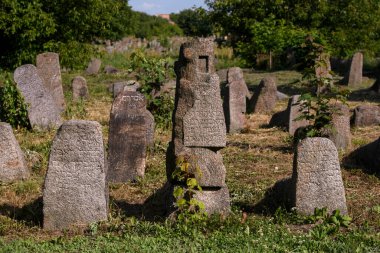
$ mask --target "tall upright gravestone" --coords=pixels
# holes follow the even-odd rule
[[[246,123],[245,112],[246,114],[246,98],[250,98],[250,94],[244,79],[242,70],[236,66],[225,71],[225,73],[218,73],[219,76],[225,74],[227,82],[223,90],[224,100],[224,108],[226,120],[227,130],[229,133],[233,133],[240,132],[244,127]]]
[[[181,46],[179,58],[175,65],[175,69],[177,77],[175,107],[173,118],[173,133],[172,140],[168,148],[167,161],[167,174],[169,182],[176,184],[171,175],[176,166],[175,161],[178,157],[189,157],[191,165],[188,171],[194,175],[198,183],[204,190],[196,193],[195,198],[204,202],[206,212],[211,213],[227,213],[230,209],[229,191],[225,183],[225,178],[226,172],[220,151],[226,144],[226,128],[220,92],[219,78],[215,71],[214,63],[213,40],[210,38],[194,38],[189,42],[185,43]]]
[[[25,179],[29,177],[30,173],[28,169],[25,161],[24,156],[16,139],[13,133],[12,127],[6,123],[0,122],[0,182],[8,182],[21,179]]]
[[[252,97],[249,106],[250,107],[249,111],[251,111],[254,113],[266,113],[271,112],[274,108],[276,104],[277,100],[277,92],[276,79],[273,77],[268,76],[270,77],[266,77],[261,81],[257,90]]]
[[[61,123],[61,119],[60,115],[61,111],[57,106],[52,95],[51,95],[50,91],[45,88],[44,82],[39,76],[37,68],[34,65],[29,64],[23,65],[17,68],[14,73],[14,81],[16,82],[17,86],[24,98],[25,103],[28,104],[28,117],[31,124],[33,128],[42,129],[46,129],[52,127],[58,127]]]
[[[65,111],[65,103],[63,90],[62,83],[61,72],[59,60],[59,54],[51,52],[47,52],[37,55],[36,61],[36,65],[39,75],[44,82],[45,87],[51,94],[57,107],[61,111]]]
[[[54,138],[49,159],[49,163],[44,185],[43,196],[43,228],[49,230],[58,230],[67,229],[73,226],[85,226],[91,223],[107,219],[108,193],[106,178],[106,169],[105,158],[101,125],[94,121],[74,120],[64,122]]]
[[[349,87],[357,87],[361,85],[362,83],[362,79],[363,59],[363,54],[360,52],[358,52],[354,54],[351,60],[351,63],[349,71],[346,76],[347,82]]]
[[[298,212],[309,215],[313,214],[315,208],[320,208],[327,207],[329,212],[338,209],[344,214],[347,214],[347,210],[346,201],[338,154],[337,150],[333,142],[326,138],[315,137],[313,138],[306,138],[299,143],[294,157],[293,178],[295,185],[294,205]]]
[[[143,177],[145,172],[146,156],[147,147],[152,142],[154,127],[154,118],[146,108],[146,99],[141,93],[134,91],[130,91],[126,89],[119,94],[114,101],[112,107],[110,117],[109,150],[109,161],[108,180],[112,182],[126,182],[129,180],[134,180],[139,177]]]

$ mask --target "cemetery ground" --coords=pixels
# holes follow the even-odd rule
[[[228,135],[227,147],[221,151],[227,171],[226,182],[229,188],[232,202],[232,213],[229,217],[213,216],[207,221],[203,221],[193,224],[166,220],[158,216],[160,212],[154,212],[144,203],[166,183],[165,159],[168,143],[171,138],[171,130],[156,128],[154,146],[149,150],[145,178],[125,184],[110,184],[109,218],[107,222],[94,223],[88,227],[72,231],[50,232],[42,230],[42,187],[47,167],[49,151],[56,130],[45,132],[15,130],[16,137],[25,153],[28,165],[32,167],[32,177],[27,180],[9,184],[0,184],[0,252],[151,252],[155,249],[164,252],[380,252],[380,175],[367,172],[346,164],[341,166],[351,224],[348,228],[341,226],[339,230],[333,233],[328,229],[334,226],[325,219],[310,223],[313,217],[302,217],[282,207],[278,192],[272,188],[276,182],[291,177],[293,162],[293,140],[285,130],[267,126],[272,114],[248,114],[248,124],[243,133]],[[112,103],[112,95],[107,89],[113,82],[124,80],[130,75],[122,70],[119,74],[108,75],[102,73],[96,76],[86,76],[90,95],[89,100],[76,103],[71,102],[71,79],[80,73],[62,73],[67,108],[64,119],[82,119],[99,121],[103,128],[104,143],[108,143],[108,127],[109,115]],[[302,75],[296,71],[260,72],[245,69],[244,74],[247,83],[252,91],[266,75],[276,75],[278,89],[288,95],[299,94],[302,89]],[[372,142],[380,136],[380,126],[352,129],[353,145],[349,151],[339,153],[341,160],[351,151],[362,145]],[[370,95],[363,96],[354,91],[348,103],[352,110],[362,100],[377,104],[380,98]],[[288,101],[278,101],[275,112],[285,109]],[[369,79],[364,86],[368,88],[373,80]]]

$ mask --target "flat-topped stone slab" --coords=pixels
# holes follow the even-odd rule
[[[94,121],[70,120],[61,125],[54,139],[50,154],[48,168],[45,180],[43,194],[43,227],[47,230],[59,230],[68,229],[74,226],[86,226],[93,222],[107,220],[108,202],[108,187],[106,181],[106,166],[101,125]]]

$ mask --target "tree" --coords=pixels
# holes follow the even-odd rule
[[[183,31],[186,36],[208,36],[212,34],[212,25],[208,17],[208,14],[205,9],[201,8],[202,7],[196,8],[195,7],[191,9],[186,9],[182,11],[177,14],[172,12],[170,15],[171,20],[177,24]]]

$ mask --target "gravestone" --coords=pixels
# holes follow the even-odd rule
[[[358,105],[354,110],[354,121],[353,125],[356,127],[360,127],[371,126],[380,125],[380,106],[376,105]]]
[[[367,171],[371,173],[379,173],[380,171],[380,138],[378,138],[378,139],[368,144],[362,146],[357,149],[351,153],[348,157],[351,161],[349,165],[352,166],[352,161],[354,165],[354,168],[362,168]]]
[[[29,178],[30,174],[25,161],[24,156],[16,139],[13,133],[12,127],[7,123],[0,122],[0,182],[9,182],[17,180]]]
[[[134,80],[128,80],[130,81],[125,81],[113,83],[112,86],[112,90],[113,96],[115,99],[118,95],[120,93],[124,90],[134,91],[138,91],[136,90],[142,86],[136,81]]]
[[[101,60],[95,58],[90,61],[86,70],[86,73],[89,75],[94,75],[98,74],[101,66]]]
[[[119,72],[120,71],[116,68],[110,65],[108,65],[104,67],[104,73],[109,74],[115,74]]]
[[[246,98],[250,98],[250,94],[246,84],[243,77],[243,71],[239,68],[235,67],[229,69],[226,73],[227,83],[224,83],[224,87],[222,92],[224,100],[223,103],[226,121],[227,129],[228,133],[237,133],[241,131],[245,127],[246,123],[246,119],[245,115],[246,111]]]
[[[59,56],[57,53],[48,52],[37,55],[36,61],[36,65],[39,75],[44,82],[45,87],[52,95],[57,107],[61,112],[65,110],[65,103],[63,90],[62,83],[61,72],[59,60]]]
[[[146,99],[140,92],[125,90],[117,96],[113,103],[110,118],[109,143],[109,163],[108,180],[112,182],[126,182],[130,180],[135,180],[139,177],[143,177],[145,172],[147,146],[151,144],[153,139],[152,124],[154,130],[154,122],[152,116],[146,109]]]
[[[72,120],[64,122],[54,138],[49,159],[49,163],[44,185],[43,196],[43,213],[44,217],[43,228],[49,230],[60,230],[67,229],[73,226],[86,226],[91,223],[100,221],[107,220],[108,192],[108,187],[106,181],[106,167],[101,124],[94,121]]]
[[[355,53],[352,58],[350,68],[346,78],[347,79],[347,83],[349,87],[357,87],[361,85],[362,83],[362,79],[363,59],[363,54],[359,52],[357,53]]]
[[[350,112],[348,106],[347,106],[343,104],[337,104],[331,107],[333,112],[332,117],[332,122],[331,120],[332,125],[331,129],[327,130],[329,138],[329,139],[333,141],[338,150],[342,149],[346,149],[350,147],[351,145],[350,119]]]
[[[347,210],[345,194],[340,167],[339,159],[337,150],[333,142],[327,138],[316,137],[312,138],[307,138],[303,140],[298,144],[294,158],[293,177],[295,188],[294,205],[296,208],[297,212],[308,215],[312,215],[315,208],[320,208],[327,207],[329,212],[339,209],[342,214],[347,214]]]
[[[76,101],[80,100],[81,99],[87,99],[89,96],[88,88],[87,86],[87,82],[85,78],[81,76],[76,76],[72,81],[72,86],[73,100]]]
[[[253,112],[254,113],[268,113],[272,111],[273,111],[277,101],[277,90],[276,81],[274,77],[265,77],[260,83],[258,88],[256,92],[255,92],[249,105],[250,109],[249,111]]]
[[[301,105],[302,101],[299,101],[300,95],[293,95],[289,100],[287,109],[288,121],[287,119],[288,128],[288,132],[292,135],[294,135],[297,129],[301,127],[305,127],[309,125],[308,121],[304,119],[300,120],[295,120],[298,118],[302,115],[302,110]]]
[[[317,60],[319,63],[319,64],[315,70],[316,77],[319,78],[332,78],[331,71],[331,67],[330,58],[328,54],[324,53],[325,54],[320,55]]]
[[[220,91],[219,77],[215,72],[214,62],[213,41],[211,38],[195,38],[181,46],[179,59],[175,64],[175,70],[177,77],[175,107],[173,118],[173,138],[169,145],[167,153],[167,176],[170,183],[175,185],[178,183],[173,180],[171,176],[176,166],[175,160],[180,157],[189,157],[191,165],[189,169],[189,173],[193,173],[203,191],[197,193],[196,197],[204,201],[205,209],[212,213],[225,213],[230,211],[228,190],[225,183],[225,176],[226,172],[220,151],[226,144],[226,128]]]
[[[59,126],[61,124],[60,111],[57,107],[51,94],[45,87],[43,81],[38,74],[37,68],[34,65],[29,64],[23,65],[17,68],[14,73],[14,80],[16,83],[19,90],[23,96],[26,104],[28,104],[28,116],[31,126],[35,129],[46,129]]]

